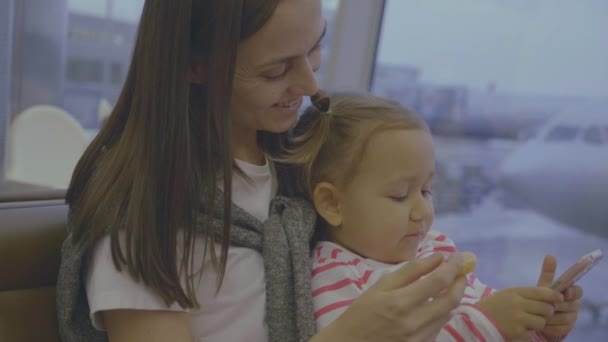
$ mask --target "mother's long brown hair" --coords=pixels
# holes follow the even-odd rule
[[[198,306],[194,288],[193,251],[196,234],[196,221],[200,213],[213,213],[217,183],[223,182],[223,189],[231,189],[232,171],[230,103],[238,42],[258,31],[271,16],[280,0],[146,0],[140,22],[132,60],[127,79],[114,111],[78,163],[72,177],[66,200],[70,207],[70,227],[73,240],[88,251],[104,236],[110,234],[113,261],[118,270],[124,270],[157,292],[168,304],[176,302],[183,307]],[[220,256],[214,251],[209,220],[204,222],[205,256],[209,256],[218,272],[218,287],[224,275],[230,234],[230,191],[225,191],[224,198]],[[196,84],[189,82],[189,74],[200,65],[203,70],[203,83]],[[186,279],[185,289],[180,280]]]

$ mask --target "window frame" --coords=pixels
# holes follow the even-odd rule
[[[324,61],[325,65],[324,81],[322,87],[329,89],[345,89],[359,91],[367,91],[371,89],[375,64],[386,0],[342,0],[338,8],[334,24],[334,30],[328,55]]]

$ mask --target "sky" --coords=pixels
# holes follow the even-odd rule
[[[608,1],[603,0],[387,0],[377,60],[382,63],[411,65],[421,69],[423,81],[444,84],[460,84],[481,90],[485,89],[489,83],[496,83],[496,90],[514,93],[608,98]]]

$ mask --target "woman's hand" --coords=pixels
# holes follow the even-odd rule
[[[464,277],[456,277],[463,263],[461,255],[455,253],[444,263],[441,254],[410,262],[394,272],[386,275],[354,301],[348,309],[335,321],[313,338],[315,342],[324,341],[433,341],[444,324],[449,320],[451,310],[458,306],[463,295],[466,284]]]
[[[193,341],[191,334],[191,320],[185,312],[169,311],[142,310],[119,309],[103,311],[103,316],[108,336],[110,342],[162,342],[166,341],[185,342],[189,342]]]

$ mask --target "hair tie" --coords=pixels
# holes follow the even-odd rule
[[[331,101],[329,96],[324,92],[320,90],[317,93],[310,97],[311,102],[314,107],[319,111],[321,115],[325,115],[326,116],[331,117],[332,113],[330,109],[330,107]]]

